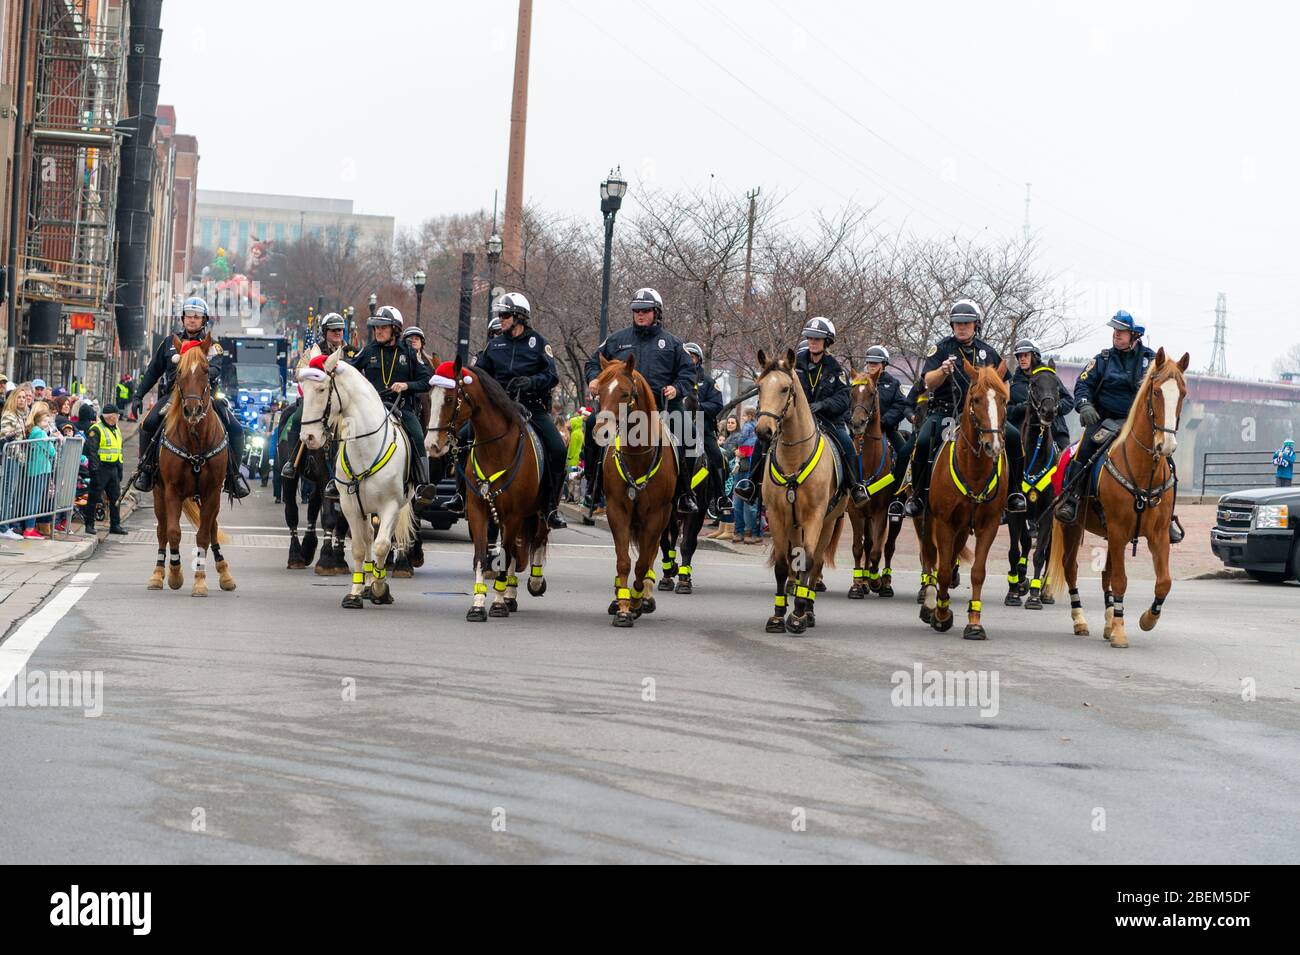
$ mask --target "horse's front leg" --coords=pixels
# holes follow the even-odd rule
[[[1149,525],[1151,532],[1147,534],[1147,542],[1153,561],[1153,567],[1156,577],[1153,603],[1150,608],[1142,613],[1139,622],[1142,630],[1147,631],[1154,629],[1159,619],[1163,604],[1171,588],[1170,557],[1170,544],[1167,529],[1169,520],[1151,520]],[[1157,509],[1153,512],[1158,515],[1163,513],[1161,509]]]
[[[987,518],[985,524],[976,531],[974,558],[970,570],[971,597],[967,607],[968,622],[963,632],[963,638],[971,640],[987,640],[987,634],[981,623],[982,613],[982,586],[986,577],[988,555],[997,536],[998,524],[998,516]]]
[[[208,590],[206,580],[206,569],[207,551],[213,543],[217,511],[219,506],[219,488],[208,488],[208,493],[204,494],[200,502],[199,520],[196,528],[193,570],[194,578],[191,594],[196,597],[208,597]]]
[[[940,632],[946,632],[952,628],[954,621],[950,605],[950,591],[955,572],[954,554],[957,548],[954,542],[953,531],[945,522],[932,515],[930,519],[933,523],[935,543],[935,566],[938,570],[931,575],[934,585],[933,589],[927,588],[925,607],[929,609],[931,627]]]
[[[1037,532],[1032,555],[1032,576],[1029,581],[1029,591],[1024,605],[1027,610],[1037,610],[1042,608],[1044,601],[1043,591],[1047,584],[1044,574],[1051,548],[1052,538],[1052,523],[1050,507],[1044,506],[1042,513],[1037,518]]]
[[[169,494],[167,502],[167,536],[169,553],[168,586],[174,590],[180,589],[183,584],[183,573],[180,553],[181,531],[180,523],[183,503],[183,499],[175,494]]]
[[[1109,530],[1107,541],[1110,573],[1110,591],[1113,597],[1111,626],[1109,637],[1110,645],[1115,648],[1125,648],[1129,646],[1127,639],[1124,615],[1124,600],[1127,584],[1127,578],[1124,560],[1124,551],[1131,533],[1113,525]]]
[[[703,526],[706,508],[701,506],[698,513],[687,515],[675,522],[679,526],[678,547],[680,554],[680,563],[678,569],[679,578],[675,591],[680,594],[691,594],[693,590],[693,571],[692,567],[693,557],[698,545],[699,535]]]
[[[373,557],[373,581],[371,585],[371,603],[379,605],[391,605],[394,601],[388,577],[388,556],[394,548],[393,539],[402,504],[390,500],[384,504],[379,516],[378,526],[375,530],[371,546]]]
[[[349,593],[343,598],[342,605],[345,609],[359,609],[363,607],[362,597],[365,590],[367,572],[370,568],[371,525],[361,512],[360,507],[353,496],[349,496],[343,512],[348,515],[349,524],[352,529],[351,565],[352,575]]]
[[[794,605],[787,623],[788,632],[802,633],[810,626],[816,626],[813,614],[813,603],[815,599],[814,585],[821,568],[820,550],[822,526],[820,521],[812,520],[805,523],[801,546],[790,550],[791,567],[795,572]],[[813,550],[809,551],[808,543],[811,539]]]
[[[852,550],[854,558],[853,579],[847,594],[848,599],[865,599],[868,578],[867,563],[869,521],[854,504],[850,504],[847,509],[852,533]]]
[[[489,560],[488,551],[488,523],[486,511],[477,498],[470,497],[467,509],[467,515],[473,547],[473,565],[475,576],[471,608],[467,611],[466,618],[468,622],[483,622],[487,620],[486,601],[487,588],[486,575]]]
[[[168,531],[167,508],[164,486],[160,480],[155,483],[154,493],[154,504],[156,523],[156,533],[158,545],[156,563],[147,585],[149,590],[163,590],[165,569],[168,550]]]
[[[673,590],[675,586],[674,579],[678,572],[677,553],[676,549],[678,520],[674,515],[669,521],[660,539],[660,549],[662,553],[660,581],[658,585],[661,590]]]
[[[866,519],[867,534],[866,575],[867,586],[873,593],[880,594],[883,588],[883,575],[881,571],[881,563],[886,543],[887,527],[887,516],[883,507],[873,503]]]
[[[631,607],[631,591],[629,580],[632,564],[630,555],[631,537],[630,529],[631,517],[629,505],[615,500],[611,495],[607,500],[607,514],[616,552],[615,598],[609,608],[614,617],[613,626],[623,628],[633,627],[634,618]]]
[[[1021,578],[1020,571],[1020,559],[1027,535],[1027,523],[1022,515],[1010,514],[1007,522],[1009,542],[1008,561],[1009,569],[1007,575],[1008,591],[1004,601],[1005,606],[1022,606],[1020,592]]]
[[[493,602],[488,611],[490,617],[499,618],[508,617],[510,612],[507,593],[510,589],[510,582],[516,568],[516,545],[519,528],[516,523],[508,522],[499,527],[500,545],[492,557],[493,589],[494,593]]]
[[[655,545],[660,536],[654,533],[652,527],[648,527],[642,531],[638,544],[638,555],[631,575],[631,609],[634,617],[655,612],[656,608],[654,593],[654,575],[653,564],[655,553]]]

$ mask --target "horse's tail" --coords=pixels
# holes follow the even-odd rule
[[[405,554],[411,549],[415,542],[418,531],[418,520],[415,516],[413,506],[409,501],[399,511],[394,527],[393,534],[394,546],[399,554]]]
[[[1060,593],[1064,581],[1065,527],[1053,517],[1050,525],[1051,541],[1049,557],[1046,572],[1046,583],[1042,591],[1044,595],[1054,597]]]
[[[196,530],[200,522],[200,512],[198,504],[191,498],[186,498],[182,505],[182,512]],[[218,527],[215,536],[215,541],[219,544],[229,544],[230,538],[222,531]]]
[[[831,568],[836,568],[835,557],[846,517],[841,513],[834,525],[824,558],[824,567]]]

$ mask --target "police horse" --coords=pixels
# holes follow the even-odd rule
[[[345,609],[361,609],[363,596],[375,604],[394,603],[388,576],[387,559],[391,549],[402,555],[412,547],[418,529],[412,506],[408,464],[412,454],[423,450],[411,448],[401,423],[362,374],[342,359],[342,350],[316,358],[297,374],[303,393],[300,438],[308,450],[322,449],[331,440],[336,448],[335,472],[342,511],[352,535],[352,587],[341,603]]]

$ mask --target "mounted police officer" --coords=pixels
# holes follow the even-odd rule
[[[558,504],[566,476],[566,448],[551,415],[552,392],[560,382],[555,366],[553,350],[544,337],[530,327],[531,309],[528,299],[522,293],[512,292],[503,295],[494,306],[501,333],[489,341],[476,360],[476,370],[490,375],[531,414],[532,425],[544,445],[547,486],[546,509],[548,526],[557,530],[568,526],[558,511]]]
[[[1039,368],[1045,368],[1039,347],[1032,339],[1024,338],[1016,342],[1013,351],[1019,365],[1010,381],[1010,399],[1006,409],[1007,421],[1018,426],[1024,419],[1028,405],[1032,376]],[[1069,445],[1069,428],[1064,416],[1074,409],[1074,399],[1057,377],[1057,406],[1051,429],[1053,440],[1058,449],[1062,450]]]
[[[835,327],[828,318],[815,317],[809,320],[802,333],[807,342],[807,348],[796,353],[795,371],[816,422],[833,437],[839,447],[847,476],[850,481],[850,493],[855,504],[862,505],[868,501],[869,495],[861,474],[860,459],[857,455],[846,425],[851,402],[851,388],[848,375],[827,349],[835,342]],[[760,487],[765,475],[768,446],[761,443],[756,445],[749,473],[758,479],[745,478],[735,484],[734,493],[749,504],[757,501]]]
[[[138,416],[145,395],[160,381],[158,400],[140,425],[142,456],[140,474],[135,486],[142,492],[152,491],[158,458],[158,443],[156,439],[164,412],[170,400],[180,356],[176,336],[168,336],[161,344],[141,379],[135,394],[135,409]],[[226,429],[228,440],[228,468],[224,490],[234,498],[245,498],[251,491],[239,470],[243,448],[243,431],[238,419],[224,399],[216,397],[226,359],[219,344],[214,343],[208,352],[210,386],[213,392],[212,406]],[[203,340],[210,330],[210,314],[206,303],[201,297],[190,297],[184,301],[181,311],[180,343]]]
[[[955,421],[962,409],[970,382],[964,371],[963,360],[973,365],[998,366],[1002,359],[995,347],[978,337],[984,317],[980,306],[972,300],[962,299],[952,305],[949,318],[952,333],[930,349],[921,369],[921,379],[929,396],[926,419],[917,435],[913,450],[912,494],[904,509],[909,517],[918,517],[926,507],[931,471],[931,454],[941,443],[946,422]],[[1004,421],[1004,434],[1009,464],[1009,487],[1006,508],[1011,513],[1023,513],[1027,506],[1025,496],[1018,490],[1023,463],[1018,427]],[[896,466],[895,476],[900,482],[908,461],[903,460]]]
[[[713,377],[703,366],[704,353],[702,347],[694,342],[688,342],[683,347],[693,360],[695,377],[694,390],[696,409],[702,420],[704,454],[708,463],[711,485],[710,501],[721,498],[724,483],[724,467],[722,454],[717,442],[717,420],[724,403]]]
[[[877,344],[868,349],[865,358],[866,372],[877,375],[877,391],[880,408],[881,427],[896,456],[902,453],[907,440],[897,430],[909,410],[898,379],[887,372],[890,359],[889,350],[883,345]]]
[[[1063,523],[1070,524],[1077,520],[1080,503],[1086,487],[1091,463],[1104,448],[1098,447],[1094,437],[1106,420],[1125,422],[1143,380],[1155,356],[1155,352],[1140,341],[1146,330],[1127,311],[1119,310],[1106,324],[1112,331],[1112,347],[1101,351],[1084,367],[1075,384],[1074,397],[1083,431],[1077,454],[1071,459],[1062,494],[1056,505],[1055,517]],[[1170,526],[1170,540],[1179,543],[1185,536],[1175,517]]]
[[[302,356],[301,364],[306,365],[313,359],[322,354],[327,356],[340,349],[344,350],[342,360],[352,360],[358,352],[350,343],[343,342],[347,327],[346,319],[336,312],[327,313],[319,322],[321,339],[310,346]],[[292,480],[298,476],[299,436],[301,417],[301,401],[296,401],[293,407],[283,419],[288,422],[285,432],[288,439],[285,453],[286,459],[281,470],[282,478]]]
[[[85,532],[92,535],[95,531],[95,511],[102,494],[105,498],[110,521],[109,534],[124,535],[128,533],[121,525],[119,498],[121,494],[122,467],[122,437],[119,425],[120,408],[108,404],[100,413],[99,419],[87,429],[84,450],[88,463],[91,478],[87,504],[83,513]]]
[[[682,397],[694,384],[693,364],[681,341],[662,327],[663,301],[658,292],[650,288],[642,288],[635,293],[630,304],[634,324],[610,335],[592,354],[583,369],[590,393],[596,394],[595,381],[601,372],[600,359],[624,361],[631,355],[635,355],[635,369],[647,380],[659,411],[665,413],[668,426],[682,453],[675,493],[677,512],[691,514],[699,512],[689,483],[698,467],[700,436],[686,433],[693,430],[682,410]],[[597,415],[593,414],[585,422],[584,459],[586,463],[588,496],[583,502],[589,511],[593,507],[601,455],[592,434]]]
[[[374,339],[349,361],[374,387],[385,404],[391,403],[399,416],[410,443],[411,478],[415,488],[415,503],[417,507],[428,507],[434,500],[435,488],[428,483],[428,457],[424,450],[424,433],[415,409],[417,395],[429,390],[431,374],[421,370],[423,364],[409,344],[397,339],[403,323],[400,311],[392,306],[381,306],[366,324],[373,330]]]

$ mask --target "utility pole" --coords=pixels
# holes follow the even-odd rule
[[[473,289],[473,279],[475,263],[475,253],[465,251],[462,255],[461,281],[457,333],[457,354],[463,366],[468,364],[468,355]]]
[[[761,187],[756,187],[746,194],[749,201],[748,214],[747,240],[744,273],[743,306],[743,314],[746,320],[752,318],[752,272],[751,268],[752,258],[753,233],[756,214],[756,200],[761,191]]]
[[[1215,313],[1216,314],[1214,343],[1212,355],[1208,369],[1210,375],[1226,378],[1228,374],[1226,358],[1226,322],[1227,310],[1225,293],[1220,292],[1217,297]]]
[[[508,270],[520,271],[522,266],[522,213],[529,60],[531,31],[532,0],[519,0],[514,80],[511,113],[506,201],[503,228],[503,256]]]

